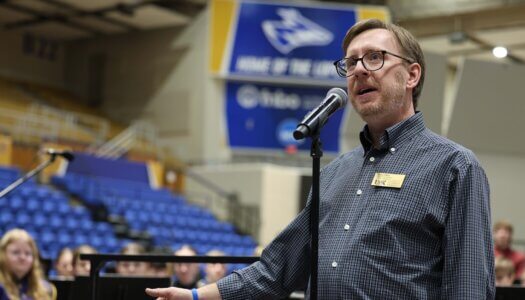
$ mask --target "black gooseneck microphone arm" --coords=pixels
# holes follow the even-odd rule
[[[49,158],[43,162],[34,169],[30,171],[12,183],[0,192],[0,198],[5,196],[22,184],[31,178],[39,173],[44,169],[55,161],[57,156],[61,156],[70,161],[74,158],[73,154],[67,152],[63,152],[45,151],[49,154]]]

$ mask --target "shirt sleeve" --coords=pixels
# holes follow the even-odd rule
[[[305,287],[308,278],[310,253],[309,204],[266,248],[263,252],[260,261],[259,261],[244,269],[235,271],[230,275],[217,282],[222,299],[228,300],[233,299],[245,300],[246,299],[278,299],[286,296],[297,289]]]
[[[475,158],[464,163],[460,163],[455,167],[451,177],[449,193],[449,211],[446,223],[442,247],[444,260],[442,280],[442,299],[494,299],[495,293],[494,260],[490,215],[489,190],[488,180],[483,170]]]

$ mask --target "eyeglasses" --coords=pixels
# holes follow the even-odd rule
[[[384,56],[387,54],[397,57],[406,61],[413,64],[413,61],[401,56],[390,52],[385,50],[379,51],[371,51],[366,53],[360,58],[351,57],[345,58],[338,60],[333,63],[339,76],[344,77],[349,77],[353,75],[358,62],[361,61],[365,69],[369,71],[374,71],[378,70],[382,68],[384,64]]]

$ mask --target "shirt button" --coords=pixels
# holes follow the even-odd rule
[[[359,188],[356,192],[357,195],[361,195],[362,194],[362,190],[360,189]]]
[[[344,225],[344,230],[349,230],[350,226],[347,224]]]
[[[335,260],[333,263],[332,261],[332,267],[335,268],[336,268],[338,264],[337,263]]]
[[[374,162],[375,160],[375,158],[374,157],[370,157],[369,160],[370,162]]]
[[[396,151],[396,148],[392,147],[391,149],[390,147],[390,152],[393,153]]]

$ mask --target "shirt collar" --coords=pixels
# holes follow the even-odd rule
[[[380,138],[379,145],[379,150],[389,149],[393,147],[397,148],[402,145],[407,141],[408,141],[415,135],[425,129],[425,125],[422,113],[418,111],[412,116],[386,129],[384,133]],[[365,154],[372,149],[372,141],[368,127],[366,124],[360,134],[360,140]]]

